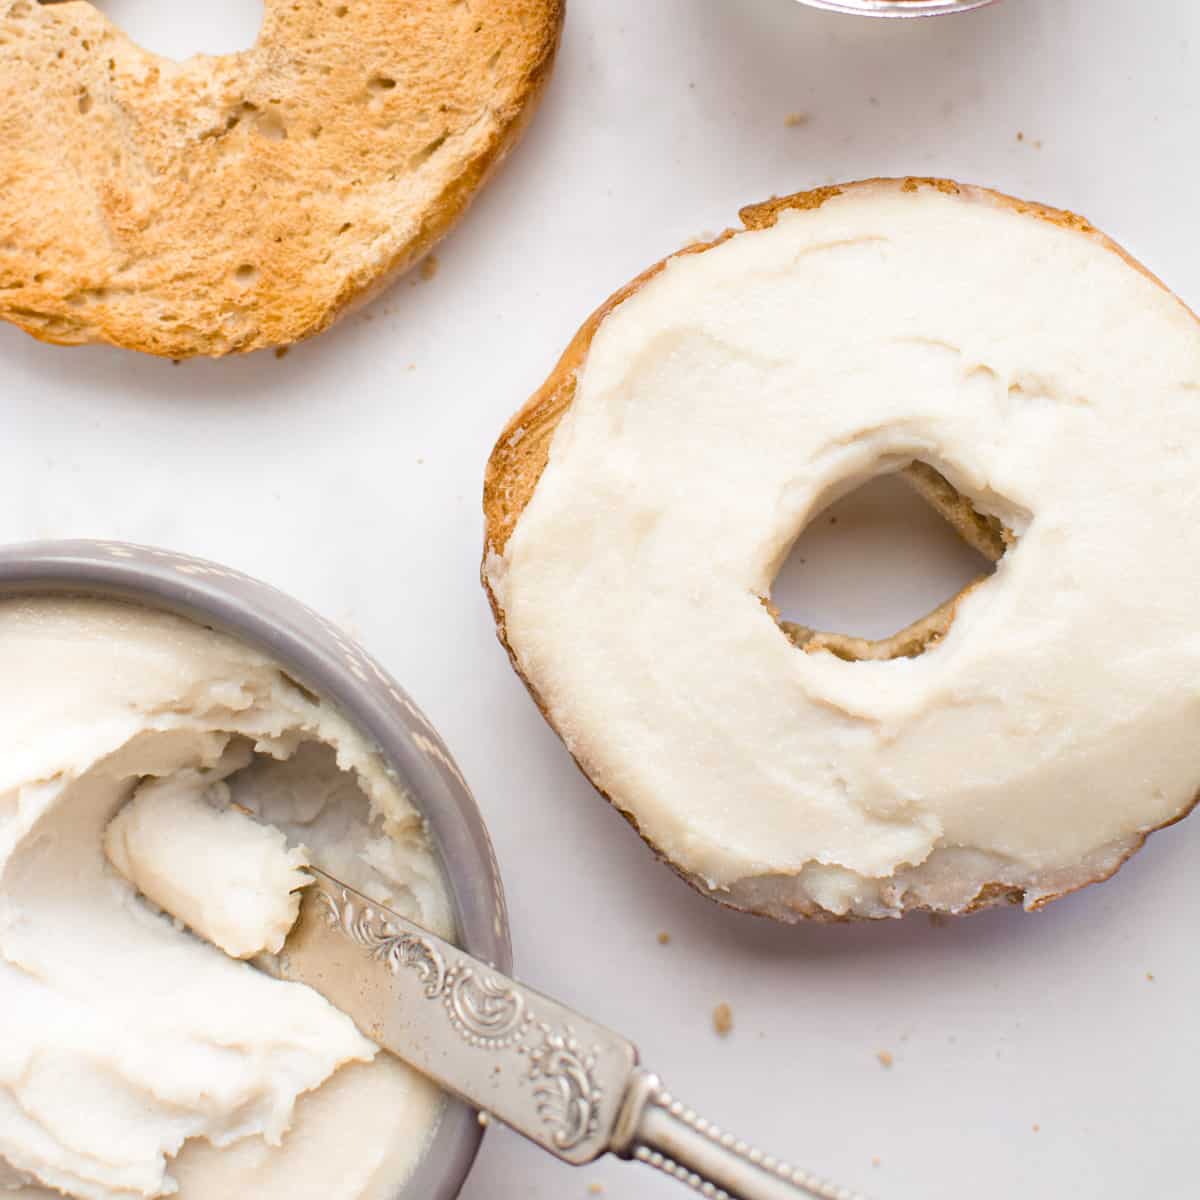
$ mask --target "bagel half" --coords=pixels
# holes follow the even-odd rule
[[[1140,808],[1131,799],[1127,822],[1116,836],[1107,836],[1090,845],[1080,829],[1088,823],[1087,796],[1077,798],[1075,823],[1064,825],[1062,837],[1077,847],[1063,859],[1047,853],[1044,867],[1034,870],[1016,865],[999,852],[966,854],[963,843],[937,844],[927,860],[904,860],[891,875],[869,880],[873,888],[860,895],[847,883],[832,903],[804,878],[804,867],[794,870],[748,868],[744,874],[729,871],[717,878],[679,847],[689,842],[691,832],[666,847],[656,831],[658,805],[675,806],[684,825],[688,801],[687,795],[650,796],[638,786],[636,771],[625,773],[621,746],[607,737],[605,710],[595,717],[580,714],[591,698],[563,690],[564,673],[557,671],[567,651],[538,642],[536,635],[514,635],[509,607],[513,583],[509,547],[556,451],[555,438],[576,397],[579,382],[598,334],[627,300],[638,295],[672,263],[708,253],[734,239],[772,229],[784,214],[818,211],[835,199],[845,203],[922,203],[923,198],[939,196],[947,214],[957,205],[975,206],[976,211],[1007,214],[1056,227],[1068,247],[1081,238],[1107,255],[1117,255],[1141,304],[1156,307],[1154,319],[1175,339],[1173,364],[1181,371],[1178,395],[1187,398],[1200,390],[1200,322],[1154,278],[1115,244],[1077,215],[946,180],[909,178],[871,180],[797,194],[742,209],[743,230],[729,230],[710,242],[691,246],[653,266],[607,300],[580,329],[549,378],[501,434],[487,466],[483,498],[486,531],[482,577],[502,644],[547,721],[559,732],[582,771],[643,837],[658,856],[704,895],[731,907],[788,922],[801,919],[838,920],[899,916],[914,911],[962,914],[1002,903],[1022,903],[1031,911],[1084,886],[1110,877],[1142,845],[1149,833],[1183,818],[1195,804],[1200,783],[1200,760],[1176,763],[1170,783],[1155,788],[1155,802]],[[822,659],[851,660],[842,667],[850,672],[886,660],[909,660],[921,655],[946,657],[941,645],[953,631],[960,606],[970,606],[978,581],[940,609],[891,638],[873,642],[808,629],[777,621],[780,633],[793,644],[791,651]],[[1017,504],[1011,523],[1002,504],[989,504],[988,489],[964,475],[968,485],[961,488],[914,453],[907,468],[892,462],[889,469],[903,469],[908,482],[952,524],[964,540],[995,561],[1023,537],[1009,525],[1024,523]],[[1009,384],[1007,396],[1018,403],[1033,397],[1039,384],[1027,378]],[[606,519],[598,514],[595,526],[579,530],[580,540],[603,541]],[[553,554],[557,548],[525,542],[522,552],[530,561]],[[1184,671],[1173,685],[1185,692],[1178,701],[1191,705],[1193,689]],[[631,384],[623,403],[650,402],[651,388],[635,392]],[[1086,396],[1063,400],[1064,421],[1076,419],[1070,406],[1087,404]],[[555,476],[554,496],[569,492],[574,482],[569,476]],[[1119,798],[1111,799],[1111,820],[1125,821]],[[721,503],[721,478],[715,475],[709,484],[717,504]],[[579,654],[604,655],[604,646],[579,646]],[[773,616],[768,587],[760,593],[761,606]],[[565,455],[580,432],[574,428],[561,449]],[[646,726],[653,726],[657,713],[651,709],[642,713]],[[1200,497],[1179,502],[1196,508],[1200,518]],[[562,598],[563,606],[582,603],[577,595]],[[710,548],[700,543],[689,548],[697,556]],[[937,870],[921,873],[932,860],[938,860]],[[1193,624],[1200,649],[1200,618]],[[1044,770],[1052,774],[1060,768],[1049,761]],[[975,604],[972,618],[988,611]],[[719,722],[714,724],[714,740],[720,742]],[[1012,719],[1019,724],[1023,714],[1018,707]],[[804,410],[797,410],[795,421],[804,421]],[[754,260],[760,272],[765,271],[761,258]],[[945,270],[956,270],[952,257]],[[1186,446],[1178,452],[1195,456]],[[1142,418],[1153,419],[1152,407]],[[775,565],[786,556],[786,545]],[[986,597],[990,584],[979,591]],[[821,664],[822,671],[838,669]]]
[[[265,21],[255,46],[241,53],[173,62],[139,48],[87,0],[0,0],[0,315],[44,341],[65,344],[103,342],[175,358],[225,354],[291,343],[319,332],[419,259],[449,229],[524,127],[548,79],[561,28],[564,0],[265,0]]]

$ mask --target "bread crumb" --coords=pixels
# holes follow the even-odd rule
[[[665,946],[669,944],[671,940],[671,936],[669,932],[665,931],[662,931],[657,934],[657,941],[659,945]]]
[[[491,1117],[489,1113],[485,1111],[480,1111],[477,1115],[478,1124],[484,1128],[488,1127],[491,1121]]]
[[[1043,143],[1041,139],[1036,139],[1033,143],[1035,149],[1041,150],[1043,146]]]
[[[436,277],[439,267],[439,263],[436,255],[431,253],[425,257],[420,266],[419,271],[421,280],[428,282]]]
[[[786,115],[784,122],[785,127],[792,128],[802,127],[810,123],[811,119],[811,114],[800,112],[793,112]]]
[[[274,355],[276,359],[283,359],[288,353],[291,347],[287,346],[277,346],[274,350]]]
[[[877,1156],[873,1156],[871,1160],[871,1164],[873,1168],[878,1168],[881,1164],[881,1159]]]
[[[1024,135],[1023,131],[1018,131],[1016,135],[1016,139],[1019,143],[1024,141]]]
[[[1036,1134],[1036,1133],[1040,1132],[1040,1125],[1036,1123],[1032,1125],[1032,1132]]]
[[[728,1036],[733,1028],[733,1018],[732,1011],[729,1005],[723,1002],[717,1005],[713,1012],[713,1026],[716,1033],[722,1037]]]
[[[588,1185],[588,1194],[591,1195],[596,1196],[604,1194],[605,1189],[602,1183],[594,1182]]]
[[[876,1055],[878,1061],[883,1068],[890,1069],[894,1064],[894,1056],[888,1050],[879,1050]]]
[[[1145,978],[1149,982],[1155,982],[1155,978],[1154,974],[1150,972],[1146,972]]]

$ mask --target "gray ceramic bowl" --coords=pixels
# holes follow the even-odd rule
[[[800,2],[815,8],[854,15],[890,18],[915,18],[954,14],[977,9],[996,2],[996,0],[800,0]]]
[[[70,541],[0,547],[0,598],[21,594],[80,594],[131,601],[178,614],[232,635],[270,655],[295,678],[334,705],[378,748],[387,764],[409,788],[425,818],[444,867],[463,948],[511,974],[511,948],[507,912],[493,849],[476,803],[444,743],[411,699],[368,655],[320,616],[270,586],[216,564],[146,547],[108,542]],[[483,1132],[472,1108],[453,1100],[448,1104],[426,1154],[396,1200],[450,1200],[458,1194],[477,1153]]]

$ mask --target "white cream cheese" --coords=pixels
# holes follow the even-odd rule
[[[774,227],[741,234],[706,252],[679,257],[603,319],[578,374],[574,400],[554,434],[548,465],[504,549],[485,566],[519,665],[586,772],[667,856],[712,889],[751,903],[885,916],[915,902],[952,910],[967,905],[985,881],[1023,888],[1027,903],[1106,874],[1148,832],[1186,811],[1200,783],[1200,618],[1193,575],[1200,558],[1200,327],[1179,302],[1098,240],[981,197],[881,184],[852,189],[812,211],[783,211]],[[981,511],[998,516],[1019,538],[991,579],[962,602],[947,638],[915,659],[857,663],[792,647],[761,603],[797,535],[828,503],[868,478],[919,459],[939,468]]]
[[[128,871],[150,895],[170,870],[187,870],[177,852],[156,861],[146,850],[171,832],[160,818],[173,813],[186,839],[174,850],[202,851],[196,804],[231,800],[303,844],[349,882],[446,935],[453,930],[441,877],[418,814],[371,750],[338,714],[316,701],[266,658],[233,640],[162,613],[101,601],[33,599],[0,603],[0,728],[0,1006],[6,1025],[0,1044],[0,1185],[30,1198],[51,1190],[96,1200],[129,1200],[178,1193],[186,1199],[319,1195],[330,1200],[380,1200],[393,1194],[419,1158],[442,1108],[437,1089],[362,1038],[348,1019],[310,989],[273,980],[190,933],[145,902],[104,857],[105,829],[133,797],[114,827],[134,855]],[[212,920],[233,950],[275,938],[287,919],[277,900],[230,904]],[[235,817],[268,837],[270,846],[242,828],[245,868],[258,855],[280,885],[302,859],[247,816],[210,813],[219,821]],[[214,883],[238,872],[227,864],[212,864]]]
[[[229,788],[210,771],[185,770],[140,786],[104,832],[104,850],[111,864],[145,897],[232,957],[245,960],[263,952],[278,954],[299,915],[300,889],[312,880],[303,869],[310,860],[303,847],[289,847],[282,831],[262,824],[229,803]],[[247,765],[252,753],[248,745],[228,770]]]

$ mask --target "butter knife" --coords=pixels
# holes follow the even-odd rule
[[[854,1194],[762,1153],[714,1126],[666,1092],[659,1078],[639,1067],[638,1051],[631,1042],[540,993],[509,978],[311,865],[314,882],[303,890],[299,918],[280,954],[256,959],[254,964],[276,977],[310,986],[353,1019],[363,1034],[456,1095],[568,1163],[582,1166],[608,1153],[650,1165],[684,1183],[709,1200],[856,1200]]]

